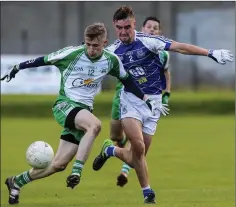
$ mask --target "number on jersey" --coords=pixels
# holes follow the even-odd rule
[[[136,77],[145,75],[145,72],[143,68],[141,67],[135,67],[137,68],[130,69],[129,72],[132,76]]]

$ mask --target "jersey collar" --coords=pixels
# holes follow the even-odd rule
[[[137,31],[136,29],[135,32],[134,41],[136,41],[137,37],[136,39]]]

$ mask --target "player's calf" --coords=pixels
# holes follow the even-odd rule
[[[90,152],[95,139],[98,135],[100,133],[101,127],[101,121],[90,112],[91,111],[85,110],[81,110],[76,114],[75,119],[75,125],[76,129],[81,130],[81,129],[85,131],[85,133],[83,137],[81,137],[81,139],[76,155],[76,159],[73,165],[71,175],[68,176],[67,181],[67,187],[69,187],[73,188],[77,185],[79,184],[83,168],[85,163],[88,158]]]
[[[110,127],[110,138],[112,141],[117,143],[117,146],[122,148],[126,145],[127,141],[127,139],[124,135],[122,125],[120,120],[111,120]]]

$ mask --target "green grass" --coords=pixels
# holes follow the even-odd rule
[[[156,206],[163,207],[234,207],[234,201],[234,116],[187,116],[183,117],[179,116],[161,118],[149,153],[147,157],[149,168],[151,187],[156,191],[158,202]],[[140,188],[134,171],[131,172],[128,185],[123,188],[116,187],[116,177],[120,171],[121,162],[114,158],[108,161],[102,170],[98,172],[92,171],[92,163],[93,159],[100,149],[102,141],[109,136],[109,118],[102,118],[103,128],[101,133],[97,139],[89,159],[86,163],[80,185],[73,190],[66,188],[65,181],[71,170],[71,165],[63,172],[54,175],[43,180],[36,181],[23,188],[21,194],[19,207],[37,206],[38,207],[70,207],[74,206],[83,207],[126,207],[130,206],[135,207],[143,206],[143,200]],[[6,177],[17,174],[28,169],[25,159],[25,153],[26,149],[31,142],[38,140],[44,140],[51,144],[56,152],[61,127],[51,118],[43,118],[39,119],[35,118],[9,118],[3,117],[1,123],[1,206],[6,207],[7,205],[8,193],[4,183]]]

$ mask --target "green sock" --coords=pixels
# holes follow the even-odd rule
[[[131,167],[125,163],[123,163],[121,172],[123,172],[127,174],[128,176],[130,169],[131,171]]]
[[[76,160],[73,165],[72,172],[72,174],[79,174],[81,176],[82,171],[84,164],[84,162],[79,160]]]
[[[15,184],[18,185],[14,187],[18,187],[20,188],[27,184],[28,183],[32,181],[31,177],[30,176],[29,171],[26,171],[21,174],[15,177]]]

